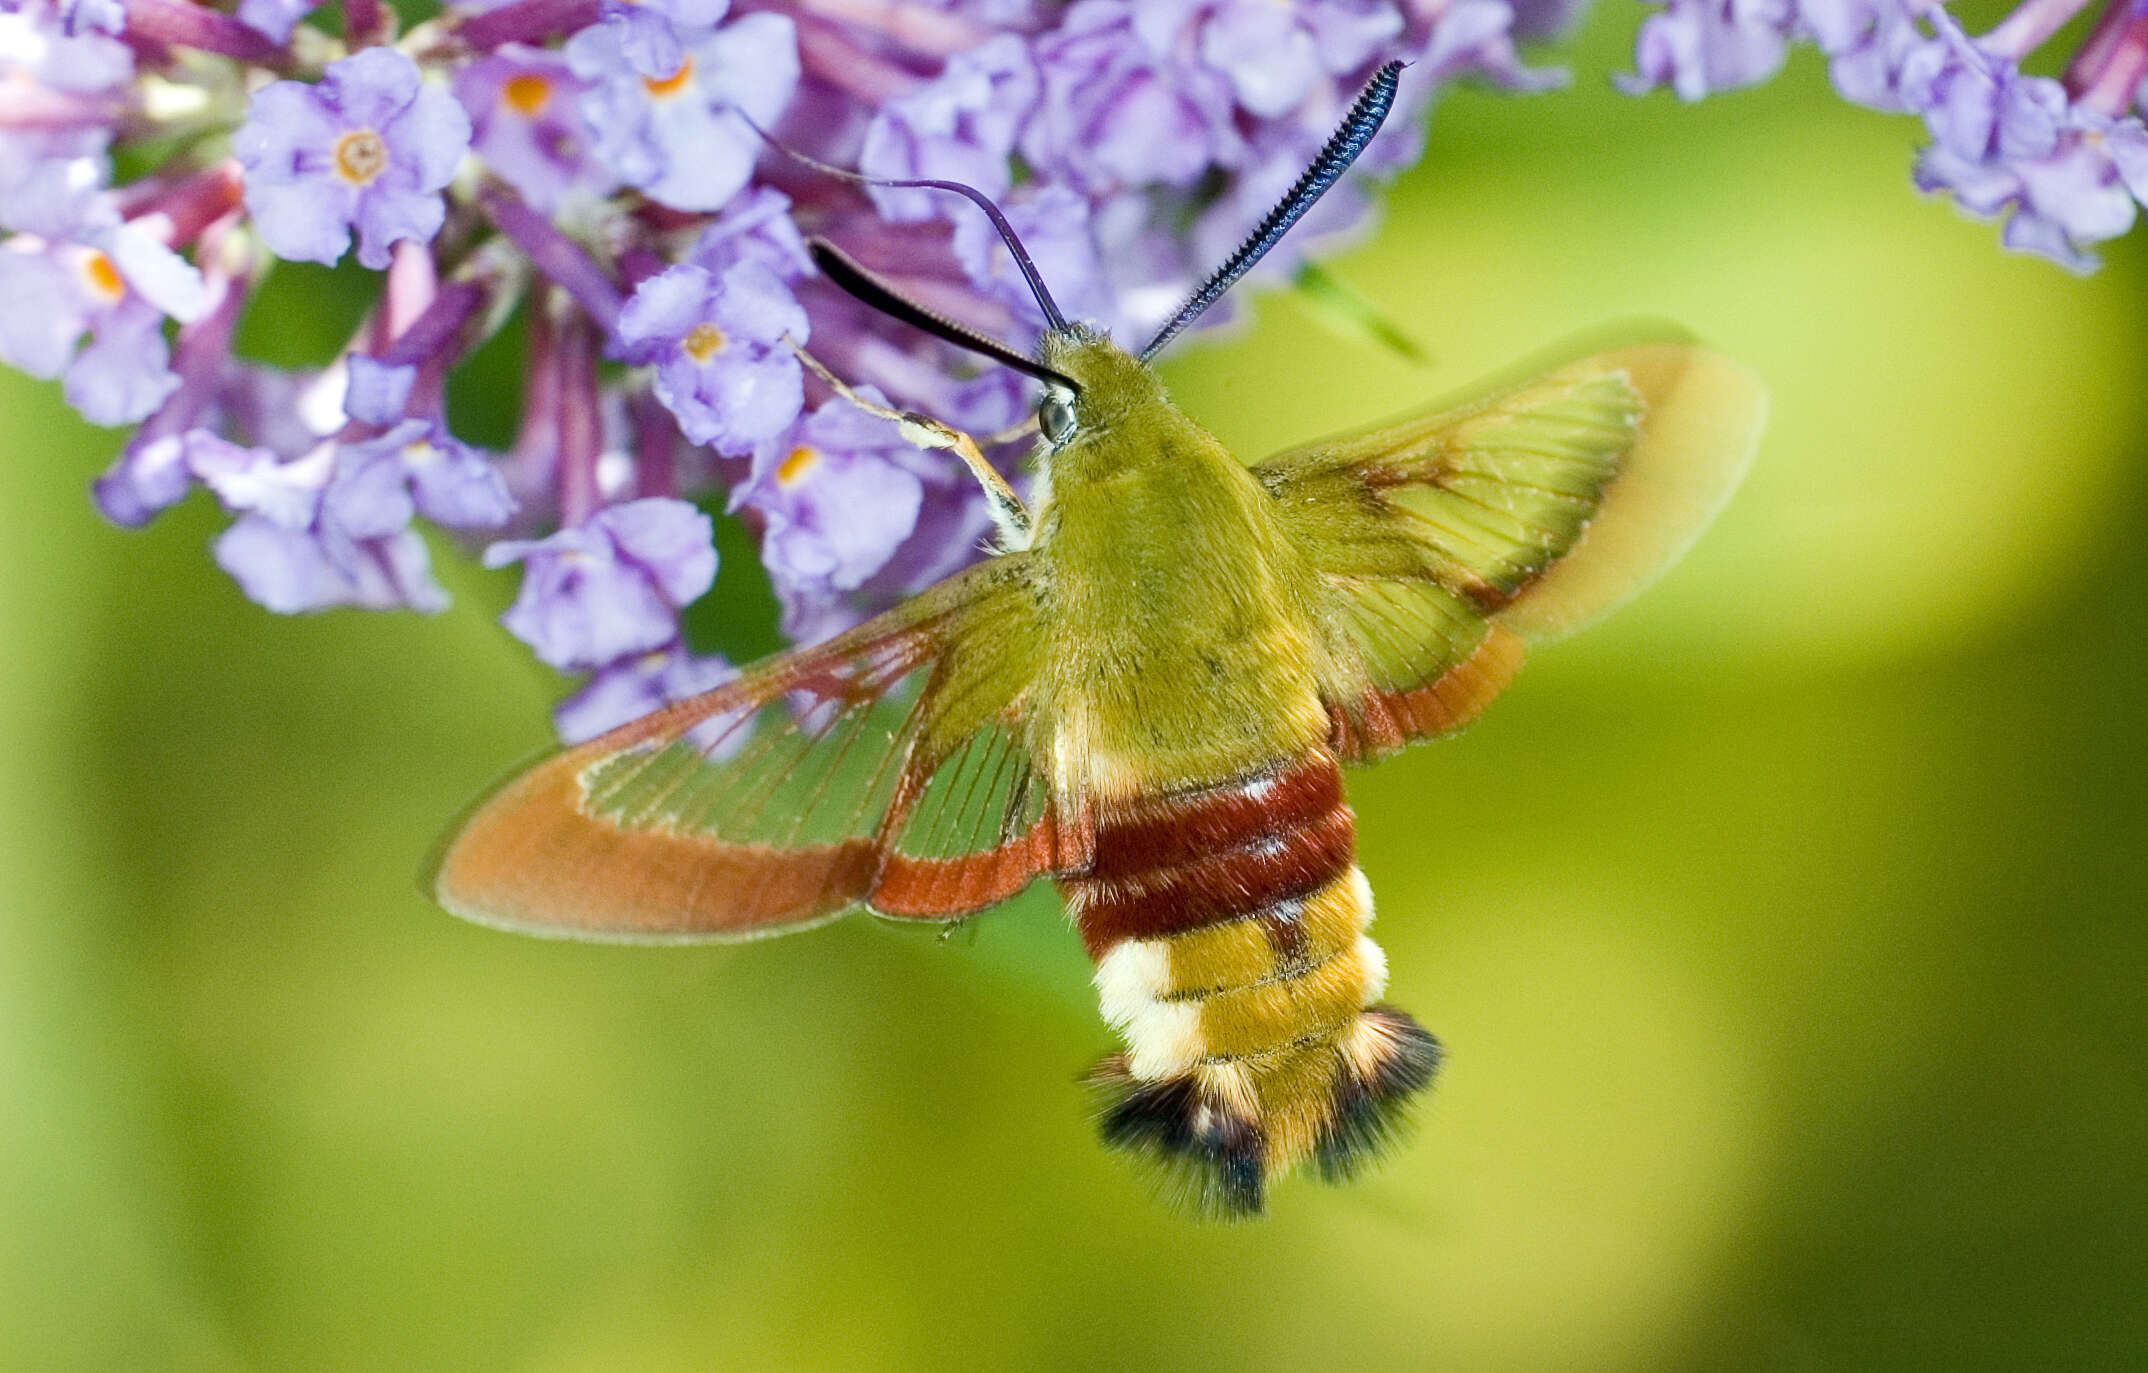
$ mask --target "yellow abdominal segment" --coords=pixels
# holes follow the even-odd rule
[[[1128,1046],[1125,1069],[1135,1082],[1158,1082],[1189,1075],[1206,1098],[1259,1125],[1265,1139],[1264,1160],[1268,1172],[1279,1173],[1306,1158],[1335,1118],[1338,1077],[1348,1061],[1361,1012],[1379,999],[1386,982],[1386,958],[1365,932],[1374,909],[1364,874],[1353,865],[1292,907],[1156,938],[1128,940],[1114,947],[1098,964],[1096,977],[1104,1017],[1122,1032]]]

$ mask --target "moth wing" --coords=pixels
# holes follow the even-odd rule
[[[1749,371],[1718,354],[1683,340],[1634,344],[1589,354],[1459,405],[1435,406],[1424,415],[1280,453],[1251,469],[1276,501],[1281,520],[1323,580],[1330,619],[1363,668],[1363,681],[1339,684],[1336,731],[1346,754],[1363,757],[1461,726],[1498,695],[1520,664],[1524,641],[1567,634],[1609,612],[1662,574],[1685,551],[1727,500],[1749,464],[1766,412],[1765,392]]]
[[[536,934],[615,941],[740,940],[805,928],[864,904],[891,915],[948,920],[997,904],[1036,876],[1084,862],[1076,826],[1062,822],[1032,767],[1025,713],[1043,651],[1027,555],[994,557],[826,644],[770,659],[729,683],[541,761],[485,799],[446,843],[433,880],[436,899],[458,917]]]

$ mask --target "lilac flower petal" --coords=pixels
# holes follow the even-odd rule
[[[204,430],[194,430],[185,435],[185,455],[190,468],[231,512],[254,514],[286,528],[303,531],[313,525],[320,506],[321,495],[333,473],[333,450],[327,444],[287,461],[266,448],[247,448]]]
[[[1320,51],[1300,16],[1283,7],[1264,3],[1226,3],[1201,27],[1200,52],[1203,61],[1227,74],[1239,105],[1259,119],[1279,118],[1299,105],[1326,74]],[[1401,15],[1390,10],[1394,31],[1401,28]]]
[[[690,440],[739,455],[778,433],[796,417],[803,402],[802,369],[783,338],[805,342],[809,323],[786,284],[757,260],[734,263],[720,281],[699,266],[681,265],[644,281],[622,311],[616,331],[625,357],[656,366],[655,391]]]
[[[0,359],[32,376],[45,380],[59,376],[73,357],[76,343],[88,326],[88,316],[68,272],[49,251],[20,236],[0,247],[0,299],[8,304],[0,313]]]
[[[318,87],[287,81],[273,83],[254,94],[247,121],[233,137],[233,148],[243,167],[245,200],[264,242],[280,257],[333,263],[348,248],[350,229],[357,229],[360,262],[384,270],[395,241],[431,238],[444,219],[440,193],[469,145],[470,124],[460,105],[446,92],[423,86],[415,62],[396,50],[375,47],[330,64]]]
[[[393,193],[384,190],[360,197],[354,218],[358,241],[357,257],[363,266],[384,271],[391,263],[393,244],[406,239],[427,243],[439,230],[445,219],[445,203],[438,194],[416,193]]]
[[[494,543],[484,554],[487,567],[520,561],[526,564],[521,591],[501,622],[547,663],[563,669],[598,668],[627,656],[660,648],[677,638],[677,609],[706,590],[714,575],[713,527],[707,516],[681,500],[642,500],[603,510],[587,526],[566,528],[543,540]]]
[[[417,366],[388,364],[365,354],[354,354],[347,359],[348,382],[344,402],[344,410],[351,418],[367,424],[392,425],[401,421],[418,373]]]
[[[641,282],[620,312],[616,332],[628,360],[650,362],[678,344],[704,319],[716,287],[716,277],[699,266],[684,265],[668,269]]]
[[[2012,215],[2001,231],[2002,245],[2011,250],[2043,257],[2078,275],[2090,274],[2100,265],[2100,258],[2078,247],[2072,237],[2063,226],[2051,220],[2025,210]]]
[[[1630,94],[1638,94],[1668,84],[1681,100],[1696,101],[1713,92],[1754,84],[1772,77],[1782,64],[1796,16],[1787,0],[1670,0],[1663,9],[1645,20],[1636,41],[1634,74],[1613,78]]]
[[[355,540],[386,538],[406,529],[415,512],[406,472],[397,455],[379,443],[344,446],[338,453],[337,470],[322,498],[322,521]]]
[[[379,127],[406,108],[419,92],[423,80],[417,66],[408,56],[389,48],[369,47],[326,66],[318,96],[341,115],[346,128]]]
[[[839,398],[820,407],[781,442],[765,445],[755,454],[753,479],[734,495],[734,504],[758,511],[765,524],[762,555],[773,576],[796,583],[823,583],[832,591],[852,591],[881,568],[914,527],[923,499],[921,483],[897,458],[911,451],[891,423],[868,416]]]
[[[334,265],[349,248],[352,197],[340,186],[318,182],[297,182],[275,185],[249,181],[245,202],[262,240],[274,254],[284,259]]]
[[[757,262],[788,283],[815,271],[803,238],[790,214],[790,198],[769,187],[755,186],[733,200],[700,235],[685,260],[720,278],[740,262]]]
[[[241,0],[235,13],[237,18],[279,44],[287,42],[297,23],[318,6],[315,0]]]
[[[677,62],[660,64],[669,70],[645,69],[645,56],[628,15],[615,13],[571,38],[564,50],[574,73],[590,84],[580,103],[583,116],[599,138],[595,154],[623,180],[662,204],[684,210],[718,210],[745,186],[762,144],[740,114],[769,128],[790,100],[799,76],[795,29],[788,16],[752,13],[683,45]]]
[[[661,592],[678,607],[689,604],[710,589],[718,566],[713,543],[713,524],[706,514],[684,501],[648,498],[610,507],[596,515],[593,524],[601,527],[613,540],[621,557],[641,567]]]
[[[49,239],[66,239],[89,222],[110,177],[110,164],[103,147],[106,135],[100,130],[90,139],[49,138],[41,140],[28,131],[11,131],[0,142],[0,227]]]
[[[148,305],[131,301],[108,314],[62,376],[63,395],[90,422],[109,426],[135,423],[151,414],[181,383],[169,367],[169,348],[161,331],[161,317]]]
[[[202,273],[172,249],[140,228],[130,224],[115,226],[91,236],[88,241],[105,253],[129,288],[152,307],[181,323],[192,323],[209,309],[210,299]]]
[[[610,172],[590,154],[597,138],[584,122],[578,104],[587,87],[558,54],[510,44],[456,72],[453,90],[473,123],[472,151],[539,213],[551,214],[569,194],[579,191],[601,194],[616,184]]]
[[[867,129],[858,164],[866,175],[889,179],[947,178],[973,185],[991,197],[1001,195],[1010,185],[1009,159],[1022,129],[1037,108],[1041,78],[1027,43],[1013,35],[999,35],[973,50],[954,54],[939,77],[912,93],[889,101],[877,111]],[[953,203],[945,194],[924,190],[874,187],[869,191],[883,216],[900,221],[947,217]]]
[[[183,499],[192,486],[192,475],[187,466],[182,435],[166,434],[147,441],[130,443],[115,462],[92,485],[93,497],[101,512],[113,523],[126,527],[140,527],[163,510]]]
[[[698,657],[677,645],[630,657],[600,668],[580,690],[554,709],[554,726],[562,741],[570,744],[583,742],[665,706],[709,691],[736,677],[736,668],[719,656]],[[745,746],[747,731],[732,729],[722,741],[713,740],[716,758],[726,756]]]
[[[411,493],[419,513],[438,524],[455,529],[495,528],[505,524],[515,511],[515,503],[497,466],[480,452],[456,441],[436,428],[403,444],[399,455],[409,476]]]
[[[336,604],[378,610],[405,608],[433,614],[451,603],[431,573],[429,554],[423,539],[409,528],[376,540],[352,541],[326,528],[319,532],[319,548],[347,583],[349,590]]]
[[[215,542],[213,552],[218,565],[238,583],[245,596],[273,612],[292,615],[348,603],[354,593],[350,580],[325,556],[318,542],[303,530],[295,530],[258,516],[248,515],[233,523]]]

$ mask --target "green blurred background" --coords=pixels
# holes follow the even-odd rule
[[[1358,1186],[1286,1185],[1262,1224],[1199,1227],[1162,1208],[1093,1141],[1075,1076],[1106,1048],[1078,943],[1040,891],[948,943],[863,920],[743,949],[606,949],[530,941],[456,923],[420,896],[414,877],[444,822],[543,740],[555,683],[491,622],[512,582],[460,570],[448,615],[275,618],[245,602],[204,552],[218,522],[201,498],[138,535],[101,524],[83,494],[116,440],[72,422],[50,387],[1,380],[0,645],[0,1366],[19,1368],[1403,1367],[1540,1369],[2114,1367],[2148,1364],[2148,901],[2148,536],[2145,256],[2137,233],[2089,280],[1998,251],[1994,232],[1907,188],[1914,125],[1842,106],[1808,52],[1773,86],[1684,108],[1607,91],[1639,11],[1615,4],[1590,22],[1571,91],[1536,98],[1451,94],[1378,239],[1333,266],[1437,355],[1425,369],[1332,332],[1293,298],[1267,298],[1237,340],[1187,349],[1167,370],[1185,406],[1247,456],[1416,404],[1578,329],[1634,313],[1679,318],[1761,372],[1777,409],[1753,475],[1721,523],[1668,581],[1606,626],[1544,651],[1481,726],[1353,781],[1394,990],[1453,1054],[1416,1140]]]

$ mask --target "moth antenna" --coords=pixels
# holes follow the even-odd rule
[[[1404,63],[1396,59],[1381,65],[1360,93],[1341,124],[1297,182],[1221,266],[1214,271],[1140,353],[1145,362],[1214,303],[1278,241],[1330,189],[1370,142],[1391,110]]]
[[[819,269],[835,284],[865,304],[963,348],[975,351],[1074,396],[1082,389],[1073,380],[1003,344],[907,299],[880,281],[825,239],[813,238],[807,248]]]
[[[826,175],[863,186],[910,189],[935,189],[962,195],[984,212],[1003,240],[1052,331],[1066,330],[1068,324],[1049,292],[1030,255],[1002,211],[991,198],[973,186],[955,181],[929,178],[913,179],[876,178],[829,164],[793,149],[740,114],[761,138],[779,152]]]

